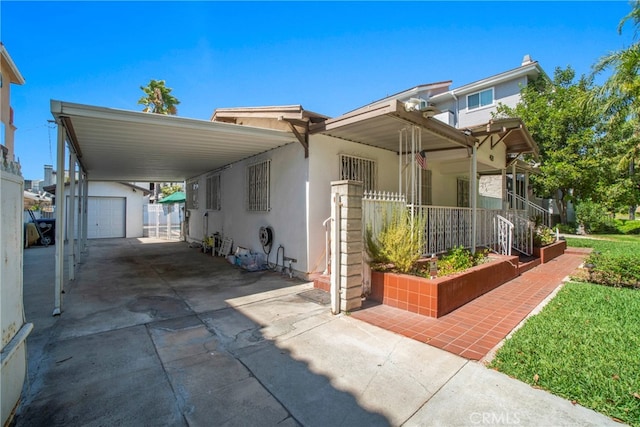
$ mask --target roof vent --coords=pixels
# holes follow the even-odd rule
[[[529,64],[533,62],[530,55],[528,54],[527,54],[523,56],[522,64],[520,65],[524,66]]]

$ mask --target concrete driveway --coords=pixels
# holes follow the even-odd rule
[[[75,277],[65,290],[62,316],[52,318],[54,247],[25,249],[25,308],[27,320],[36,324],[29,341],[29,380],[14,424],[18,426],[137,426],[301,425],[310,426],[432,425],[453,426],[482,425],[618,425],[606,417],[454,355],[346,316],[331,316],[325,295],[308,284],[273,272],[245,272],[184,243],[145,239],[91,240],[89,250]]]

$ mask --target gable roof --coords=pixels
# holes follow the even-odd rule
[[[525,76],[529,78],[535,78],[541,75],[547,75],[537,61],[530,61],[524,63],[519,67],[491,76],[473,82],[450,90],[441,94],[435,95],[430,100],[435,103],[443,101],[450,98],[454,98],[460,95],[464,95],[497,85],[497,84]]]
[[[0,55],[2,62],[6,64],[6,66],[10,73],[8,77],[9,82],[15,84],[22,85],[25,83],[25,79],[21,74],[2,42],[0,42]]]

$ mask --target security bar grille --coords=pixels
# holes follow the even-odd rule
[[[248,211],[255,211],[257,212],[270,210],[270,160],[265,161],[248,166],[246,172],[246,205]]]
[[[213,210],[221,210],[220,185],[220,175],[213,175],[206,178],[206,209]]]
[[[341,154],[340,157],[340,180],[353,180],[363,182],[363,191],[372,191],[376,189],[377,185],[377,172],[376,161],[357,157]]]

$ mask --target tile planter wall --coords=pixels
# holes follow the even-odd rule
[[[472,268],[464,272],[431,280],[411,275],[372,271],[370,298],[381,303],[431,317],[440,317],[471,301],[481,295],[497,287],[518,276],[518,256],[495,256],[496,260]]]
[[[563,254],[567,246],[565,240],[561,240],[543,247],[534,247],[534,256],[540,258],[542,264],[543,264]]]

